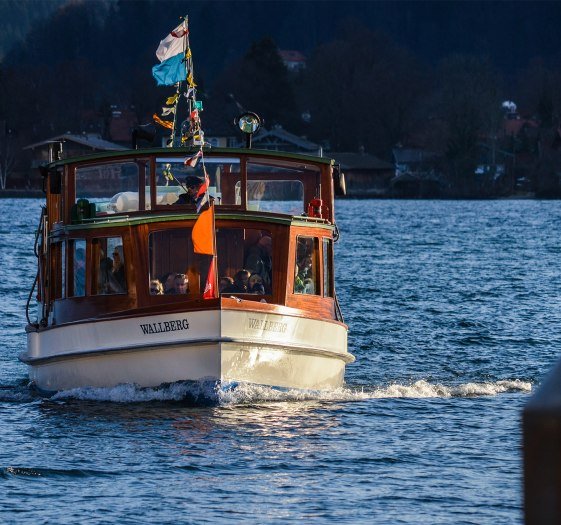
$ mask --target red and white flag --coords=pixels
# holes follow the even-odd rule
[[[157,49],[156,54],[157,58],[162,62],[178,54],[183,54],[186,49],[186,39],[185,37],[188,33],[186,22],[184,21],[161,41]]]
[[[195,197],[195,201],[196,205],[197,213],[199,213],[204,205],[209,202],[208,191],[210,183],[208,175],[206,169],[203,164],[203,169],[205,178],[204,181],[199,188]]]
[[[206,282],[205,287],[203,294],[203,299],[211,299],[216,297],[216,281],[215,262],[216,258],[213,257],[210,264]]]
[[[186,158],[184,161],[184,165],[187,166],[193,167],[193,168],[197,166],[199,160],[202,156],[202,152],[200,149],[194,156]]]

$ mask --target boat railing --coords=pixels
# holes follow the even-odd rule
[[[45,246],[45,232],[46,230],[45,225],[47,214],[46,206],[41,206],[41,213],[38,227],[36,231],[34,243],[34,253],[38,260],[37,271],[26,302],[25,312],[27,321],[30,326],[35,326],[38,324],[31,321],[29,313],[31,301],[33,296],[33,294],[42,274],[43,268],[43,259],[42,254],[40,251],[40,239],[41,241],[41,246]],[[45,307],[43,306],[42,314],[45,319]]]

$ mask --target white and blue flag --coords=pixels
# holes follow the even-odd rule
[[[185,20],[163,40],[161,41],[155,55],[161,62],[152,68],[152,73],[158,85],[172,85],[186,79],[186,64],[185,55],[187,47],[187,39],[188,31]]]

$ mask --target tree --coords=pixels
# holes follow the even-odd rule
[[[289,79],[288,72],[278,52],[277,47],[271,37],[266,37],[258,42],[254,42],[243,58],[227,69],[220,75],[212,92],[213,98],[220,106],[231,92],[235,98],[245,109],[256,112],[265,121],[266,125],[280,124],[287,127],[292,127],[297,117],[297,111],[293,89]]]
[[[440,139],[445,146],[448,163],[448,175],[459,196],[473,196],[476,190],[475,168],[478,162],[478,144],[483,141],[495,141],[502,118],[499,91],[499,80],[489,61],[476,57],[458,55],[445,59],[440,65],[437,78],[438,84],[433,101],[433,110],[444,124],[443,135]]]
[[[349,21],[346,25],[342,37],[317,49],[309,62],[305,75],[305,102],[311,113],[311,135],[317,140],[328,138],[333,149],[357,151],[362,144],[367,150],[389,159],[396,143],[404,140],[411,130],[416,114],[416,109],[428,85],[425,69],[408,52],[392,43],[385,35],[368,30],[355,21]]]

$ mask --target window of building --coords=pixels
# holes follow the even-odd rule
[[[304,237],[298,236],[297,241],[295,266],[294,289],[294,293],[298,294],[315,295],[320,295],[319,276],[319,242],[318,238],[312,237]]]

